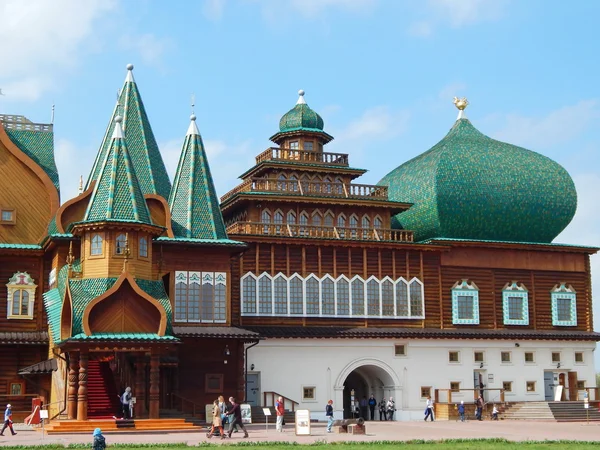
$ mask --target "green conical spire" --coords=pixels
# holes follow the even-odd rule
[[[174,236],[182,238],[205,239],[227,239],[225,228],[208,162],[201,137],[195,122],[196,118],[193,114],[183,146],[169,201]]]
[[[115,119],[112,137],[104,161],[100,167],[96,185],[90,199],[86,213],[83,222],[113,221],[130,222],[152,224],[147,206],[137,177],[136,172],[125,141],[121,124],[123,119],[119,115]]]
[[[127,68],[128,72],[124,85],[120,92],[118,102],[115,108],[87,183],[86,190],[93,180],[97,180],[111,143],[115,124],[114,120],[116,116],[123,116],[123,130],[127,138],[128,148],[143,194],[158,194],[167,199],[169,195],[171,187],[170,181],[147,116],[140,94],[132,74],[133,65],[129,64]]]

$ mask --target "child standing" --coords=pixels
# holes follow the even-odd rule
[[[93,444],[92,449],[95,450],[103,450],[106,448],[106,444],[104,436],[103,436],[100,428],[96,428],[93,433]]]
[[[0,436],[3,436],[4,430],[8,427],[10,430],[13,436],[17,434],[14,430],[13,428],[12,413],[12,408],[11,404],[7,404],[6,409],[4,415],[4,424],[0,432]]]

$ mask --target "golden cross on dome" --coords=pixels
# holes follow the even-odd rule
[[[461,98],[455,97],[454,96],[453,104],[461,111],[463,111],[469,104],[469,102],[466,97]]]

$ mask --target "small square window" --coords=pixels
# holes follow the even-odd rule
[[[536,388],[536,382],[534,381],[527,381],[526,384],[526,388],[527,392],[535,392]]]
[[[24,393],[24,387],[23,383],[17,382],[13,382],[15,383],[10,383],[9,387],[10,391],[9,390],[9,395],[23,395]]]
[[[511,361],[511,352],[501,352],[501,362],[504,363],[510,363]]]
[[[313,142],[311,141],[305,141],[304,144],[304,150],[313,150]]]
[[[10,210],[2,210],[1,215],[1,221],[4,222],[14,222],[14,211]]]
[[[316,398],[316,388],[312,386],[310,387],[303,387],[303,400],[315,400]]]
[[[429,386],[423,386],[420,388],[421,394],[421,398],[426,398],[431,396],[431,387]]]
[[[290,149],[298,149],[299,147],[299,142],[297,141],[292,141],[294,142],[290,142]]]
[[[484,352],[476,351],[478,352],[474,352],[474,361],[477,362],[484,362]]]
[[[506,392],[512,392],[512,382],[508,381],[505,381],[502,383],[503,389]]]
[[[459,352],[457,351],[450,351],[449,354],[449,362],[459,362]]]
[[[584,361],[584,359],[583,352],[575,352],[575,362],[578,363],[583,363]]]
[[[552,362],[555,363],[561,362],[561,356],[560,352],[552,352]]]
[[[534,361],[534,353],[532,352],[525,352],[524,355],[524,359],[526,363],[533,363]]]
[[[585,381],[583,380],[578,380],[577,383],[577,389],[581,389],[579,390],[585,389],[586,385],[585,387]]]
[[[450,389],[452,392],[456,392],[460,391],[460,382],[452,381],[454,382],[450,382]]]
[[[396,344],[395,347],[395,356],[406,356],[406,345],[404,344]]]

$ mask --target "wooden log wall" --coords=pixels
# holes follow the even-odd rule
[[[463,263],[457,265],[443,265],[443,261],[457,263],[457,259],[437,251],[369,247],[354,247],[288,244],[252,243],[241,259],[234,259],[232,263],[231,289],[233,325],[322,325],[421,327],[430,328],[527,329],[552,330],[551,301],[550,292],[554,286],[562,282],[572,285],[577,293],[577,326],[560,328],[592,331],[591,294],[589,264],[585,267],[585,254],[561,254],[556,258],[558,270],[552,270],[552,253],[540,251],[530,258],[535,261],[547,261],[541,269],[523,267],[511,268],[511,261],[515,261],[515,251],[496,250],[499,257],[486,259],[488,267],[482,267],[479,261],[469,266],[463,262],[470,259],[469,249],[453,249],[447,253],[458,252]],[[387,276],[393,279],[404,277],[407,281],[417,276],[425,285],[425,320],[389,319],[271,317],[241,317],[240,279],[246,272],[293,275],[297,273],[304,277],[312,273],[320,277],[329,274],[335,278],[343,274],[350,279],[357,274],[365,279],[371,276],[381,279]],[[473,280],[479,289],[480,325],[452,325],[452,285],[464,279]],[[505,326],[503,322],[503,304],[502,291],[505,285],[513,281],[524,284],[529,293],[529,326]],[[526,251],[531,257],[531,250]]]

